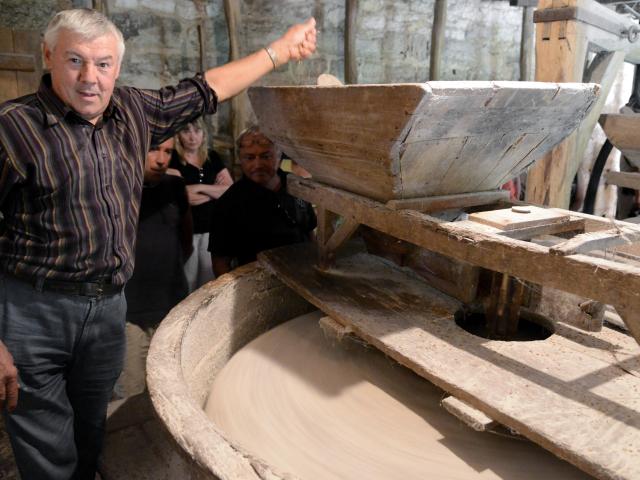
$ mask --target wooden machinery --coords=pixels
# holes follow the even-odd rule
[[[317,205],[319,219],[317,256],[309,245],[290,246],[262,253],[261,262],[283,282],[332,318],[339,331],[356,335],[450,393],[445,406],[476,429],[485,429],[497,421],[599,478],[640,478],[640,347],[640,264],[632,249],[640,234],[638,226],[562,210],[511,202],[499,187],[556,145],[578,126],[598,97],[595,85],[496,82],[433,82],[428,84],[313,87],[257,87],[248,92],[263,130],[290,156],[313,175],[313,179],[290,178],[289,193]],[[613,306],[631,334],[602,327],[608,304]],[[339,251],[360,227],[370,253]]]

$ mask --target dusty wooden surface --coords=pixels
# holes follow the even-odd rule
[[[570,221],[570,215],[567,213],[562,213],[555,211],[534,206],[513,207],[522,211],[515,211],[511,208],[478,212],[469,215],[469,220],[495,227],[504,230],[513,230],[566,222]]]
[[[290,193],[339,214],[353,217],[358,222],[397,238],[450,257],[492,270],[515,276],[524,280],[551,287],[614,305],[624,319],[635,338],[640,341],[640,268],[610,259],[579,254],[563,256],[550,254],[548,247],[514,239],[496,233],[496,229],[472,221],[448,222],[414,211],[394,211],[378,202],[334,188],[324,186],[310,180],[291,178],[287,185]],[[575,215],[603,228],[611,228],[612,222],[592,216]],[[624,226],[623,221],[614,224]]]
[[[301,244],[260,253],[260,260],[290,287],[333,318],[351,328],[355,334],[456,397],[598,478],[640,479],[640,349],[631,337],[608,329],[588,334],[567,326],[560,326],[558,333],[543,341],[525,342],[490,341],[467,333],[455,324],[453,316],[460,304],[426,285],[412,274],[378,258],[363,254],[339,260],[334,271],[319,273],[313,265],[313,246]]]
[[[515,82],[431,82],[422,84],[362,85],[334,87],[253,87],[248,93],[262,129],[286,153],[311,173],[316,180],[382,201],[493,190],[520,173],[571,132],[585,115],[597,97],[597,85]]]
[[[601,115],[600,120],[601,125],[611,143],[623,153],[636,168],[640,168],[640,114],[630,114],[609,114]]]

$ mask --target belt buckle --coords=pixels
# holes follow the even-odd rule
[[[104,284],[100,282],[87,282],[82,285],[81,294],[88,297],[101,297],[104,293]]]

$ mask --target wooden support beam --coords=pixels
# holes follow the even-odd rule
[[[525,6],[523,9],[521,37],[520,58],[520,81],[533,81],[535,73],[534,71],[535,49],[535,29],[533,21],[534,6]]]
[[[606,183],[619,186],[620,187],[628,188],[638,190],[640,190],[640,173],[634,172],[623,172],[611,171],[607,173],[606,172],[605,177]]]
[[[334,255],[336,250],[350,238],[356,231],[360,224],[352,218],[344,218],[342,223],[339,224],[325,245],[327,251]]]
[[[358,0],[347,0],[345,6],[345,23],[344,46],[344,54],[345,84],[358,84],[356,38],[357,25],[358,7]]]
[[[334,213],[328,210],[323,206],[319,205],[317,208],[317,219],[318,223],[316,232],[317,238],[316,237],[318,248],[319,264],[320,268],[324,269],[329,268],[331,261],[328,257],[328,253],[326,249],[326,244],[332,236],[334,232],[334,226],[338,216]]]
[[[444,45],[446,24],[447,8],[447,0],[435,0],[434,7],[434,13],[431,40],[430,61],[429,80],[433,81],[441,79],[441,66],[442,50]]]
[[[623,68],[625,58],[623,52],[619,51],[614,52],[598,53],[593,62],[597,62],[588,72],[588,77],[583,80],[586,82],[598,83],[601,87],[600,94],[593,107],[581,123],[576,132],[577,137],[576,156],[571,164],[572,171],[577,172],[580,164],[583,160],[586,149],[596,124],[597,124],[609,94],[612,88],[619,71]]]
[[[605,250],[614,248],[618,246],[633,243],[640,241],[640,229],[627,228],[623,227],[614,229],[580,234],[566,241],[549,248],[550,253],[557,255],[573,255],[579,253],[585,253],[596,250]]]
[[[205,72],[207,70],[206,53],[206,40],[208,37],[205,24],[206,14],[206,7],[203,0],[193,0],[198,16],[197,32],[198,36],[199,62],[199,67],[201,72]]]
[[[637,25],[636,21],[627,15],[623,15],[595,0],[541,0],[534,15],[534,23],[548,23],[558,21],[578,21],[584,25],[593,51],[623,51],[628,62],[636,64],[640,63],[640,46],[637,41],[630,41],[630,34]]]
[[[293,195],[342,215],[352,217],[357,221],[397,238],[445,255],[454,258],[495,271],[506,273],[531,282],[548,286],[610,304],[640,310],[640,268],[610,260],[579,255],[562,256],[550,255],[547,247],[473,229],[473,222],[446,222],[415,211],[394,211],[379,202],[304,179],[292,178],[288,183],[288,190]],[[640,316],[629,316],[629,321],[638,323],[629,328],[640,341]],[[619,285],[626,285],[622,290]]]
[[[239,27],[241,20],[241,2],[234,0],[224,0],[224,9],[228,32],[229,42],[229,61],[237,60],[241,58]],[[252,112],[248,96],[246,90],[231,98],[231,107],[230,114],[231,132],[234,142],[243,130],[248,127],[252,119]]]
[[[499,190],[495,191],[475,192],[470,193],[416,198],[391,200],[386,203],[387,207],[396,210],[409,209],[424,212],[434,212],[457,208],[464,208],[473,206],[486,205],[509,200],[509,192],[505,190]]]

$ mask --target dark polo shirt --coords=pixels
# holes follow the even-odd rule
[[[274,192],[244,177],[230,187],[214,206],[212,225],[209,248],[213,255],[236,258],[239,266],[256,260],[257,253],[269,249],[310,240],[310,235],[317,223],[316,217],[311,205],[288,194],[286,190],[286,172],[278,171],[282,184],[278,191]]]

